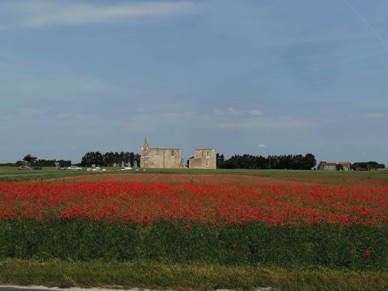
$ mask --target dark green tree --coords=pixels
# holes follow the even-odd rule
[[[216,168],[222,168],[223,164],[225,160],[224,155],[222,154],[216,153]]]
[[[336,170],[339,171],[343,171],[344,170],[344,166],[341,164],[337,164],[336,166]]]
[[[23,161],[27,162],[29,164],[34,164],[36,162],[37,158],[37,157],[32,156],[31,154],[27,154],[23,159]]]
[[[301,169],[305,170],[309,170],[315,167],[317,163],[316,160],[315,156],[311,153],[309,153],[305,155],[301,163]]]

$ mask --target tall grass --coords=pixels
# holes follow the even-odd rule
[[[275,226],[257,222],[220,226],[205,225],[200,223],[185,224],[161,220],[151,224],[142,224],[117,222],[91,221],[87,219],[56,219],[45,221],[39,221],[31,219],[2,219],[0,223],[0,258],[31,259],[43,260],[54,259],[77,261],[90,261],[94,260],[111,261],[129,261],[136,260],[155,261],[167,263],[191,263],[214,264],[225,266],[235,266],[268,267],[273,265],[284,268],[308,268],[313,266],[336,269],[361,270],[388,270],[388,230],[384,228],[376,228],[363,225],[356,225],[350,228],[342,228],[338,226],[323,223],[307,227]]]
[[[388,286],[388,277],[387,272],[334,270],[322,268],[308,269],[296,269],[290,270],[277,267],[261,268],[254,267],[226,266],[203,264],[194,264],[147,262],[141,261],[123,262],[111,261],[113,262],[91,261],[87,262],[51,260],[40,261],[36,260],[7,260],[0,261],[0,280],[1,284],[37,285],[66,288],[73,287],[92,287],[122,289],[137,288],[147,288],[167,290],[209,290],[222,289],[245,290],[255,290],[260,287],[268,287],[272,290],[369,290],[373,291],[386,290]]]

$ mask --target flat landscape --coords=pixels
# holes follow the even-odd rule
[[[310,290],[314,289],[381,290],[388,287],[388,172],[357,172],[226,170],[206,171],[141,169],[125,171],[111,169],[101,172],[41,170],[27,173],[4,168],[0,172],[0,283],[72,287],[146,288],[192,290],[273,288],[277,290]]]

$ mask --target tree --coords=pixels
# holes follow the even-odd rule
[[[344,166],[341,164],[337,164],[336,166],[336,170],[339,171],[343,171],[344,170]]]
[[[223,154],[216,153],[216,168],[222,168],[222,166],[224,162],[225,159]]]
[[[267,165],[266,166],[267,161],[266,163],[266,158],[260,155],[261,156],[256,157],[256,169],[266,169]]]
[[[135,161],[138,169],[139,167],[140,169],[141,161],[141,155],[137,153],[135,156]]]
[[[365,171],[376,170],[379,168],[385,168],[385,165],[380,163],[378,163],[374,161],[370,161],[368,162],[357,162],[353,163],[351,167],[352,167],[353,170],[361,171]]]
[[[132,151],[130,154],[129,152],[129,159],[128,157],[130,165],[132,167],[134,167],[135,159],[135,155]]]
[[[316,160],[315,156],[311,153],[307,153],[309,154],[306,154],[302,162],[301,163],[301,169],[308,170],[309,170],[315,167],[317,163]]]
[[[234,169],[296,169],[311,170],[316,164],[316,160],[314,154],[309,153],[304,156],[300,154],[296,155],[271,155],[266,158],[261,156],[254,156],[249,154],[239,155],[233,155],[230,159],[224,160],[220,164],[220,156],[217,155],[217,168]]]
[[[23,159],[23,161],[27,162],[29,164],[34,164],[37,159],[38,158],[31,155],[32,154],[27,154]]]
[[[114,160],[114,153],[112,152],[108,152],[103,155],[103,166],[111,166],[115,163]]]

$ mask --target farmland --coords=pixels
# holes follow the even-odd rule
[[[18,282],[16,272],[35,264],[70,266],[84,265],[82,269],[95,267],[102,272],[99,282],[93,281],[92,285],[112,285],[163,288],[199,289],[232,288],[248,289],[260,286],[269,286],[288,289],[294,285],[284,285],[284,274],[290,274],[289,284],[294,280],[302,289],[323,288],[361,289],[361,285],[371,289],[387,286],[388,252],[388,172],[367,172],[269,171],[211,171],[169,170],[121,172],[110,169],[105,173],[63,173],[50,170],[39,175],[18,175],[9,169],[0,173],[0,269],[5,266],[16,271],[0,272],[0,283]],[[165,278],[173,268],[177,273],[191,270],[210,276],[192,285],[184,281],[176,282],[171,278],[156,282],[149,278],[145,281],[127,279],[137,277],[135,269],[126,280],[121,275],[123,266],[165,270]],[[23,279],[31,284],[67,285],[73,286],[90,285],[80,280],[80,275],[72,274],[72,279],[60,284],[51,277],[34,282]],[[116,267],[120,274],[111,274],[115,279],[103,279],[102,270],[107,265]],[[222,279],[214,279],[221,274],[214,269],[228,275]],[[191,272],[188,277],[195,281],[195,276]]]

